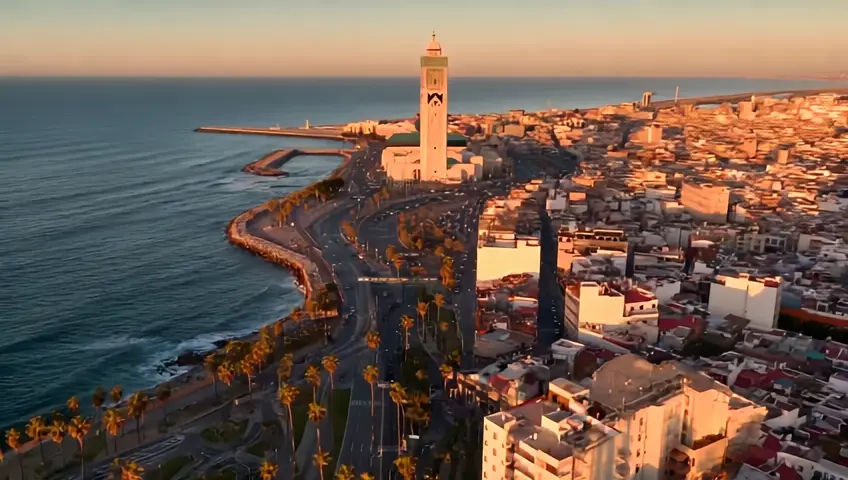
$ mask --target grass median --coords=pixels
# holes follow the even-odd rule
[[[344,439],[347,423],[351,393],[351,389],[335,390],[332,396],[332,402],[330,408],[331,420],[333,435],[333,450],[331,454],[330,471],[334,473],[336,464],[339,457]]]

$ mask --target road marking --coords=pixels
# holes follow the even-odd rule
[[[363,407],[370,407],[371,405],[371,401],[369,400],[352,400],[351,403],[352,406]],[[374,404],[375,406],[379,406],[383,403],[379,401],[375,401]]]

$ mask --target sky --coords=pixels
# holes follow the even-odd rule
[[[740,77],[848,74],[848,0],[361,0],[357,2],[337,0],[0,0],[0,76],[267,76],[278,77],[348,76],[415,76],[419,73],[418,60],[435,29],[454,76],[697,76]]]

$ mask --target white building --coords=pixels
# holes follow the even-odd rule
[[[478,241],[477,252],[477,281],[481,282],[499,279],[511,274],[530,273],[538,278],[541,262],[541,246],[537,237],[517,235],[512,232],[496,232],[492,231]]]
[[[594,282],[582,282],[568,285],[565,294],[565,318],[566,326],[570,329],[585,328],[600,331],[607,327],[617,327],[630,324],[642,324],[655,326],[658,319],[658,301],[656,296],[648,290],[638,288],[619,290],[607,284]]]
[[[720,275],[711,283],[708,305],[709,312],[714,315],[723,316],[731,314],[748,319],[750,327],[765,330],[774,329],[778,317],[781,303],[782,281],[781,277],[766,277],[762,278],[752,277],[746,273],[740,273],[737,277]]]

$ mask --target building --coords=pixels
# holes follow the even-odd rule
[[[601,251],[622,252],[626,253],[628,249],[628,240],[624,231],[617,229],[598,229],[574,230],[567,227],[561,227],[558,233],[557,256],[557,266],[567,271],[571,270],[572,263],[575,257],[580,255],[584,256]]]
[[[564,319],[568,329],[585,328],[596,331],[602,332],[609,327],[619,327],[627,325],[640,325],[656,327],[658,318],[658,301],[656,296],[649,291],[640,288],[624,289],[619,289],[606,283],[585,281],[568,285],[565,292],[565,306]],[[646,340],[655,341],[656,334],[648,334]]]
[[[472,161],[473,154],[467,148],[467,140],[464,135],[448,132],[448,58],[442,54],[441,46],[434,33],[424,55],[420,57],[421,74],[420,83],[420,107],[418,132],[397,132],[388,137],[386,147],[381,154],[381,164],[389,178],[396,181],[423,181],[456,182],[479,180],[483,178],[484,162],[483,158]]]
[[[736,276],[718,275],[710,285],[708,309],[711,314],[720,316],[733,315],[745,318],[750,321],[749,327],[765,330],[775,328],[781,305],[782,281],[781,277],[753,277],[746,273],[740,273]]]
[[[701,183],[686,181],[682,186],[680,202],[686,212],[693,216],[697,220],[718,223],[726,223],[730,201],[730,189],[725,186],[718,186],[707,183]]]
[[[743,451],[757,440],[767,410],[735,394],[722,384],[676,361],[670,361],[655,365],[640,357],[629,354],[610,359],[596,371],[589,388],[564,379],[555,379],[550,382],[546,398],[526,403],[511,410],[488,415],[484,421],[483,478],[619,480],[694,480],[706,473],[719,473],[729,452]]]
[[[442,55],[442,49],[433,32],[432,38],[426,49],[425,55],[421,57],[420,110],[420,127],[421,135],[420,140],[422,176],[424,180],[440,180],[446,178],[447,167],[446,162],[448,104],[448,58]]]
[[[513,232],[490,232],[486,237],[478,240],[477,253],[477,281],[482,282],[500,279],[511,274],[529,273],[538,278],[541,262],[541,246],[538,238],[531,236],[519,235]]]

